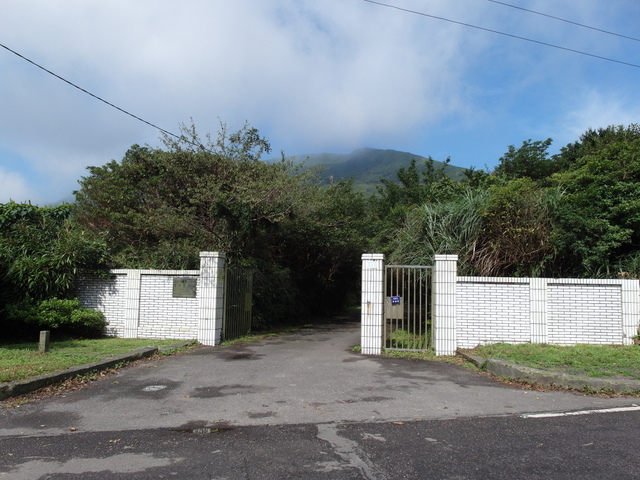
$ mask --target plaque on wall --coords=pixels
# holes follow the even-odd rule
[[[197,277],[173,277],[173,298],[195,298],[197,290]]]

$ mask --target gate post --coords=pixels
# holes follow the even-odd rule
[[[456,301],[457,267],[458,255],[435,255],[433,268],[432,311],[432,342],[436,355],[454,355],[457,348],[456,317]]]
[[[361,326],[361,354],[379,355],[382,351],[382,343],[384,279],[384,254],[362,254],[362,261]]]
[[[200,252],[200,275],[197,295],[199,316],[198,321],[197,340],[204,345],[212,346],[220,343],[224,312],[225,266],[226,257],[224,253],[216,252]]]

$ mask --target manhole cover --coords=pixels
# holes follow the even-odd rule
[[[158,391],[167,388],[167,386],[165,385],[149,385],[151,386],[144,387],[142,390],[147,392],[156,391]]]

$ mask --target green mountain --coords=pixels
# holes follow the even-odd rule
[[[380,179],[382,178],[397,182],[396,172],[401,168],[410,166],[412,160],[416,160],[416,166],[420,172],[424,171],[427,158],[405,152],[368,148],[360,148],[348,154],[337,154],[325,153],[302,155],[289,158],[295,162],[303,164],[307,167],[317,166],[322,169],[321,178],[328,182],[354,177],[354,188],[368,192],[375,192],[375,187],[380,184]],[[438,170],[444,167],[444,171],[451,179],[458,180],[464,178],[463,168],[445,164],[439,161],[434,161],[434,168]]]

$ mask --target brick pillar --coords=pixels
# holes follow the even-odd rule
[[[224,307],[225,263],[226,257],[224,253],[214,252],[200,252],[200,275],[197,295],[198,297],[198,308],[199,314],[197,340],[204,345],[216,345],[220,342],[223,323]]]
[[[384,254],[362,254],[362,281],[361,312],[361,353],[366,354],[377,355],[381,354],[382,348],[382,342],[384,275]]]
[[[125,295],[125,313],[123,338],[137,338],[140,312],[141,278],[141,274],[140,270],[127,270],[127,275]]]
[[[432,309],[432,342],[436,355],[454,355],[457,347],[456,320],[456,296],[458,255],[435,255],[433,270]]]

